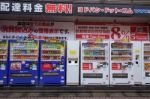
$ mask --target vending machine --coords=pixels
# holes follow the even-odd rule
[[[40,44],[41,53],[40,58],[40,85],[65,85],[66,77],[66,57],[65,53],[66,47],[66,42],[61,40],[51,40],[49,41],[41,41]]]
[[[142,45],[142,57],[143,55],[142,60],[142,84],[145,85],[150,85],[150,42],[146,41],[148,42],[143,42]]]
[[[142,79],[141,73],[142,75],[141,67],[142,69],[141,64],[142,66],[141,61],[141,57],[142,59],[141,52],[141,42],[136,41],[134,42],[112,42],[111,44],[111,48],[110,50],[111,54],[110,59],[111,57],[110,66],[111,64],[110,73],[110,85],[132,85],[141,84],[142,80],[141,77]]]
[[[97,41],[99,42],[93,41],[82,41],[81,44],[81,73],[80,78],[81,76],[81,85],[108,85],[109,83],[109,42],[105,41]]]
[[[80,45],[79,41],[73,41],[69,40],[68,42],[67,40],[67,71],[66,75],[67,73],[66,84],[69,85],[79,85],[79,67],[80,69],[79,64],[79,45],[80,47],[79,43]]]
[[[0,40],[0,85],[7,85],[7,76],[8,62],[7,63],[8,56],[8,41],[4,40]]]
[[[17,41],[10,41],[10,56],[9,73],[9,85],[34,85],[38,84],[38,71],[39,63],[38,59],[39,53],[39,43],[38,41],[30,40],[32,41],[28,40],[29,41],[25,40],[21,40],[23,41],[17,40],[19,41],[15,40]]]

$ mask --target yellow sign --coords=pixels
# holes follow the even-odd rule
[[[74,50],[70,50],[69,53],[69,55],[73,56],[76,55],[77,52]]]

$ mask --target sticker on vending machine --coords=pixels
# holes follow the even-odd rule
[[[1,70],[5,70],[5,65],[3,64],[1,64]]]
[[[11,63],[11,70],[21,70],[21,63],[17,62],[13,63]]]
[[[144,70],[146,71],[150,71],[150,63],[144,63]]]
[[[52,64],[44,63],[46,64],[42,64],[42,70],[44,71],[48,70],[52,70]]]
[[[93,64],[91,63],[83,63],[82,65],[82,69],[85,70],[92,70],[93,68]]]
[[[70,56],[75,56],[77,54],[76,50],[70,50],[69,53]]]
[[[121,63],[112,63],[112,70],[120,70],[121,68]]]

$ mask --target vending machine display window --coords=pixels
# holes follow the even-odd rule
[[[142,70],[142,84],[145,85],[150,85],[150,43],[148,42],[143,42],[142,46],[143,45],[142,47],[143,49],[142,53],[143,51],[143,58],[142,61],[143,59],[142,65],[143,63]]]
[[[107,42],[103,42],[87,41],[82,41],[81,44],[81,76],[80,74],[81,81],[81,85],[109,85],[109,42],[105,41]]]
[[[40,81],[39,79],[40,85],[65,85],[65,81],[66,67],[66,57],[65,53],[66,47],[65,49],[66,44],[65,41],[58,40],[55,42],[41,41],[40,44],[41,53],[40,58]]]
[[[39,42],[37,41],[31,40],[33,41],[28,40],[30,41],[22,40],[24,41],[10,41],[10,64],[9,69],[10,67],[9,74],[9,84],[12,85],[37,85],[38,83],[38,71],[39,59],[38,61],[39,53]]]
[[[7,77],[8,63],[7,58],[8,60],[8,41],[4,40],[1,40],[0,43],[0,85],[7,85]]]
[[[125,43],[121,42],[113,42],[112,44],[111,42],[111,47],[110,52],[111,50],[111,55],[110,60],[111,60],[110,77],[110,85],[128,85],[141,84],[141,63],[140,65],[141,57],[141,52],[140,54],[141,46],[141,42],[129,42]]]

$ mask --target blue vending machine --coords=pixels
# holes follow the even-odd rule
[[[40,46],[41,51],[40,54],[40,78],[39,82],[40,80],[40,85],[65,85],[66,65],[65,61],[66,56],[65,55],[66,43],[65,41],[57,40],[52,40],[47,42],[45,41],[41,41]]]
[[[39,63],[38,59],[39,61],[38,55],[39,57],[39,42],[34,40],[25,40],[19,41],[19,40],[17,41],[10,41],[10,55],[9,72],[9,85],[34,85],[38,84],[38,69]]]
[[[8,55],[8,41],[6,40],[0,40],[0,85],[4,86],[7,85],[7,76],[8,62],[7,63]]]

